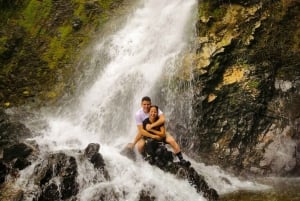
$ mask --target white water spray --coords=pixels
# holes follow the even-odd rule
[[[72,107],[74,111],[68,112],[68,108],[58,116],[46,114],[47,128],[39,132],[43,134],[36,139],[41,148],[53,151],[60,150],[83,149],[90,143],[99,143],[101,147],[100,151],[104,158],[112,180],[108,182],[95,182],[96,174],[88,164],[79,164],[80,200],[90,201],[102,191],[112,192],[112,198],[118,194],[118,200],[131,201],[138,200],[139,192],[143,189],[149,190],[160,201],[204,200],[187,181],[179,180],[173,175],[163,172],[157,168],[153,167],[142,161],[134,162],[121,155],[120,151],[127,143],[132,141],[136,133],[136,127],[134,121],[134,113],[139,108],[141,96],[153,94],[154,87],[162,75],[163,69],[172,69],[179,53],[183,50],[186,45],[185,26],[192,16],[193,9],[196,5],[196,0],[145,0],[130,18],[123,28],[99,42],[94,48],[93,63],[101,69],[96,77],[96,81],[79,97],[78,105]],[[204,174],[213,179],[215,185],[223,179],[217,177],[223,174],[216,168],[202,169]],[[107,65],[98,65],[102,55],[106,55]],[[226,186],[232,186],[232,184],[224,184],[216,189],[220,190]],[[214,176],[206,173],[206,171],[215,171]],[[193,163],[200,170],[201,164]]]

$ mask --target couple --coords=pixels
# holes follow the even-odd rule
[[[181,152],[180,147],[172,136],[168,133],[167,133],[164,125],[165,121],[165,117],[162,111],[158,109],[158,107],[154,105],[151,105],[151,101],[150,97],[146,96],[141,99],[141,108],[136,112],[135,117],[136,123],[138,130],[138,132],[134,140],[135,141],[127,146],[132,149],[137,145],[137,148],[140,153],[142,153],[144,148],[145,142],[146,137],[152,138],[159,141],[163,141],[168,144],[170,144],[173,150],[175,155],[177,156],[180,161],[180,163],[185,164],[190,162],[184,160]]]

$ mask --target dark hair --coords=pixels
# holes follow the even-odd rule
[[[157,105],[151,105],[149,109],[152,109],[150,108],[155,107],[158,113],[159,110]]]
[[[144,96],[141,101],[144,102],[142,101],[147,101],[151,102],[151,98],[147,96]]]

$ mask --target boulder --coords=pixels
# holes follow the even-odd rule
[[[144,159],[150,164],[158,167],[162,170],[173,174],[177,176],[178,178],[186,180],[196,189],[196,191],[210,201],[216,201],[219,199],[219,195],[215,189],[209,187],[208,183],[205,180],[203,176],[199,175],[195,169],[191,167],[189,162],[184,163],[178,162],[174,162],[174,158],[172,152],[168,150],[164,143],[156,141],[157,140],[147,139],[145,144],[144,151],[142,154]],[[136,159],[135,152],[130,147],[125,147],[120,153],[131,159]],[[145,192],[141,194],[145,196]],[[150,197],[146,196],[147,200]]]

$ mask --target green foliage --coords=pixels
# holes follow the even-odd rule
[[[203,1],[199,3],[198,15],[199,17],[204,16],[208,17],[209,15],[209,10],[210,4],[209,2],[205,2]]]
[[[257,89],[259,87],[260,83],[258,80],[250,80],[247,84],[247,86],[251,89]]]
[[[0,77],[4,79],[2,83],[9,83],[4,87],[0,88],[1,92],[0,95],[6,98],[0,101],[2,106],[8,103],[7,107],[23,103],[23,99],[30,96],[48,100],[58,98],[63,93],[68,82],[74,72],[73,63],[75,63],[80,55],[80,49],[85,47],[97,31],[101,30],[107,21],[120,14],[123,0],[97,0],[93,1],[79,0],[60,0],[56,1],[50,0],[12,0],[10,6],[0,8],[1,13],[0,18],[1,33],[0,40],[0,63],[5,65],[0,65]],[[10,82],[8,75],[14,75],[19,83],[26,85],[25,90],[15,90],[16,82]],[[80,23],[78,27],[74,27],[73,23],[75,19]],[[23,89],[23,85],[18,88]]]
[[[213,17],[218,21],[222,19],[226,13],[227,8],[224,6],[220,6],[213,10]]]
[[[65,25],[67,26],[63,26],[59,28],[60,38],[61,36],[62,40],[65,40],[72,32],[72,26],[70,25]]]
[[[63,58],[65,51],[66,51],[64,47],[63,46],[63,42],[59,38],[55,37],[51,40],[49,47],[49,49],[44,56],[44,60],[48,62],[49,68],[52,69],[56,68],[57,64],[58,61]]]
[[[198,16],[201,17],[201,16],[208,17],[212,17],[216,19],[217,21],[221,20],[221,19],[226,13],[227,8],[223,5],[216,4],[215,2],[211,1],[204,1],[206,0],[199,2]]]
[[[2,55],[7,49],[5,46],[5,45],[7,41],[7,37],[5,36],[1,37],[0,38],[0,55]]]
[[[51,5],[51,0],[38,1],[36,0],[31,0],[28,5],[24,10],[22,13],[22,18],[24,19],[20,21],[20,24],[25,27],[30,33],[35,34],[41,31],[38,29],[40,29],[48,19],[49,13],[50,13],[52,4]]]

